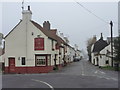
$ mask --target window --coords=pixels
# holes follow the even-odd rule
[[[22,57],[21,59],[22,61],[22,65],[25,65],[25,57]]]
[[[36,56],[36,65],[39,66],[46,66],[46,56]]]
[[[58,51],[59,48],[59,44],[57,42],[55,46]]]
[[[102,55],[100,55],[100,58],[102,58]]]
[[[109,64],[109,61],[107,59],[106,64]]]
[[[34,50],[44,50],[44,38],[35,38],[34,43]]]
[[[55,67],[57,65],[56,60],[57,62],[57,56],[59,55],[55,54],[54,63]]]
[[[52,51],[54,51],[54,41],[52,39],[51,43],[52,41]]]
[[[59,55],[61,55],[61,48],[59,48]]]

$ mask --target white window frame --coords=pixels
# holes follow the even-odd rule
[[[46,56],[36,56],[36,66],[46,66]]]

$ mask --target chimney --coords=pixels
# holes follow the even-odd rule
[[[103,41],[103,34],[101,32],[101,38]]]
[[[32,14],[31,9],[30,11],[30,6],[28,6],[28,10],[23,10],[22,13],[22,20],[25,21],[31,20]]]
[[[91,42],[95,43],[97,40],[97,38],[95,34],[93,37],[93,41]]]
[[[44,29],[49,30],[50,30],[50,25],[49,21],[44,21],[43,26]]]

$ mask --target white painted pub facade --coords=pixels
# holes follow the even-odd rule
[[[54,66],[56,66],[61,67],[64,62],[68,63],[68,60],[65,60],[65,59],[69,45],[62,40],[56,33],[57,31],[56,29],[52,30],[50,28],[50,23],[47,21],[44,22],[43,27],[42,27],[38,24],[35,22],[31,20],[32,13],[30,9],[30,7],[28,7],[28,10],[23,10],[22,13],[22,19],[13,29],[9,34],[5,36],[5,52],[3,56],[3,60],[5,61],[5,73],[46,73],[52,71]],[[46,30],[49,29],[51,30]]]

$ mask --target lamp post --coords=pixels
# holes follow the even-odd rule
[[[112,26],[113,28],[113,23],[114,22],[110,21],[111,33],[111,55],[112,59],[111,57],[112,64],[112,68],[113,66],[113,33]]]

